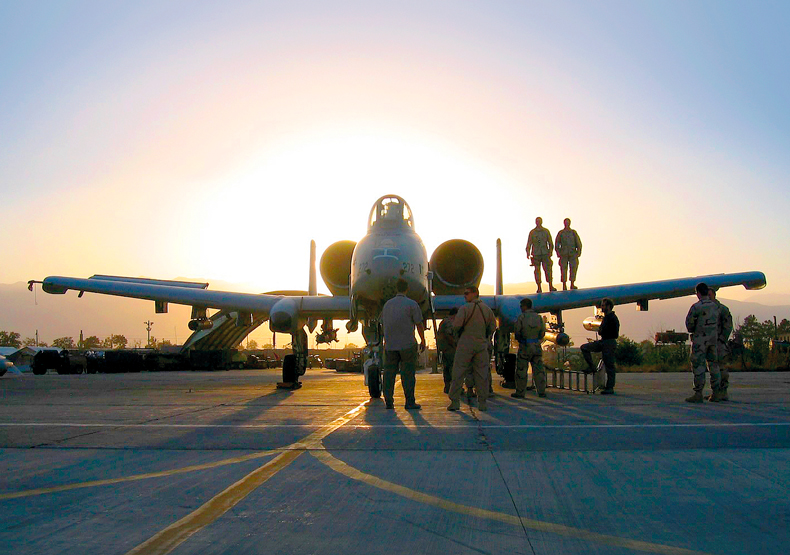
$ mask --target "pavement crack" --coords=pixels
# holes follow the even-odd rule
[[[482,420],[478,411],[473,410],[472,413],[478,424],[478,435],[481,439],[481,441],[489,452],[496,467],[502,481],[507,491],[515,512],[521,524],[521,527],[528,545],[533,555],[535,554],[535,549],[531,542],[530,537],[519,510],[513,494],[505,477],[501,467],[491,446],[490,442],[485,433]]]

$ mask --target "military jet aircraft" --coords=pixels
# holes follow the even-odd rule
[[[70,290],[144,299],[154,301],[156,313],[166,312],[169,303],[192,306],[192,318],[188,326],[195,332],[184,347],[197,348],[215,334],[236,345],[257,326],[268,320],[271,332],[291,334],[293,354],[283,369],[283,383],[298,386],[298,376],[304,374],[308,355],[307,330],[312,333],[321,320],[321,330],[316,339],[319,343],[337,340],[333,320],[347,320],[348,331],[356,331],[360,323],[372,364],[366,364],[365,378],[371,397],[381,397],[381,371],[383,351],[380,315],[384,303],[395,295],[395,285],[398,279],[407,280],[408,295],[419,304],[427,321],[446,316],[452,308],[463,305],[463,290],[471,285],[479,285],[484,269],[483,257],[476,246],[464,240],[454,239],[440,244],[429,259],[421,238],[416,232],[412,212],[405,200],[395,195],[387,195],[377,200],[370,211],[367,233],[359,242],[339,241],[329,246],[320,260],[320,272],[332,296],[318,296],[316,287],[315,242],[311,243],[309,285],[308,291],[280,291],[262,294],[250,294],[207,290],[209,284],[99,275],[86,279],[67,277],[48,277],[42,281],[30,280],[29,287],[39,282],[46,293],[63,294]],[[497,371],[502,371],[508,352],[512,327],[520,312],[520,299],[530,297],[537,312],[547,313],[552,332],[546,337],[560,345],[569,343],[562,319],[562,310],[596,305],[606,296],[617,304],[636,303],[639,310],[647,310],[649,300],[692,295],[697,282],[703,281],[714,287],[741,285],[750,290],[765,287],[766,279],[762,272],[721,274],[529,295],[504,295],[501,267],[501,248],[497,244],[496,295],[480,297],[497,315],[500,327],[495,342]],[[210,318],[207,309],[218,309]]]

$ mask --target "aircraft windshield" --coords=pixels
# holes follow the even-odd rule
[[[378,225],[382,225],[388,227],[396,227],[407,226],[412,229],[414,225],[411,211],[407,203],[400,197],[391,195],[380,198],[373,207],[371,211],[369,222],[369,229]]]

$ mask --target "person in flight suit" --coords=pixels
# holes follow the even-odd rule
[[[555,247],[559,262],[563,290],[567,290],[566,282],[568,277],[568,270],[570,267],[570,289],[577,289],[575,284],[578,266],[578,260],[581,255],[582,249],[582,244],[577,232],[570,227],[571,220],[567,217],[564,221],[564,228],[558,232],[555,241]]]
[[[557,291],[552,282],[552,252],[554,247],[550,232],[542,226],[542,218],[539,217],[535,219],[536,227],[530,231],[526,248],[527,255],[535,269],[534,273],[538,293],[542,293],[541,276],[541,264],[547,281],[550,291]]]
[[[531,299],[525,298],[520,301],[521,313],[515,323],[514,328],[514,335],[519,344],[515,377],[516,391],[510,395],[515,398],[524,398],[527,387],[527,371],[530,363],[532,367],[533,378],[539,397],[546,397],[546,376],[545,369],[543,365],[541,344],[546,332],[546,327],[542,317],[532,309],[533,304]]]
[[[598,333],[601,339],[583,344],[580,349],[587,364],[586,374],[595,372],[591,355],[592,352],[600,352],[606,371],[607,379],[605,388],[601,391],[602,395],[614,394],[615,379],[616,377],[615,354],[620,325],[619,320],[613,310],[613,301],[607,297],[601,300],[601,310],[604,315]]]
[[[685,400],[691,403],[703,403],[703,392],[705,385],[705,373],[707,369],[710,374],[710,378],[712,393],[709,400],[713,402],[721,401],[720,384],[720,370],[718,364],[717,342],[718,338],[719,316],[719,309],[715,302],[709,298],[709,287],[704,283],[698,283],[695,289],[698,300],[690,309],[686,318],[686,330],[691,334],[692,348],[690,359],[694,376],[693,381],[694,394]]]
[[[438,328],[436,337],[437,349],[441,352],[442,356],[444,387],[444,393],[448,394],[452,378],[452,370],[456,347],[456,339],[453,326],[453,318],[458,311],[455,307],[451,309],[447,318],[443,319]]]
[[[717,305],[719,312],[717,331],[717,356],[720,367],[720,388],[719,401],[729,401],[728,393],[729,377],[729,372],[722,364],[724,360],[729,354],[728,340],[733,330],[733,321],[731,313],[728,307],[717,300],[716,296],[716,292],[713,288],[709,288],[709,298]],[[711,400],[709,396],[707,400]]]
[[[475,286],[469,286],[464,292],[466,304],[461,307],[455,317],[453,322],[458,339],[452,374],[452,380],[449,392],[450,404],[447,409],[451,411],[456,411],[460,409],[460,397],[464,379],[468,373],[472,373],[478,400],[478,410],[487,411],[487,400],[489,392],[489,381],[491,375],[489,345],[491,337],[496,330],[496,319],[492,310],[479,299],[479,289]]]
[[[385,358],[383,382],[384,396],[387,410],[394,408],[394,386],[399,366],[405,399],[405,408],[418,410],[422,407],[415,400],[415,376],[418,351],[414,335],[415,326],[420,336],[420,351],[424,350],[426,346],[422,313],[418,304],[405,295],[409,284],[403,279],[398,279],[396,286],[397,294],[383,305],[381,317],[384,335]]]

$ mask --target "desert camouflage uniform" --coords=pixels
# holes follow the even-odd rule
[[[449,392],[449,396],[452,406],[459,406],[462,387],[467,374],[472,373],[478,398],[478,404],[480,408],[486,407],[486,402],[489,392],[489,383],[491,378],[489,345],[491,336],[496,331],[496,319],[491,309],[480,300],[477,299],[462,306],[454,318],[453,325],[459,334],[452,373],[452,380]]]
[[[526,249],[527,254],[535,268],[534,272],[536,284],[541,286],[541,264],[545,274],[546,280],[550,285],[552,282],[552,266],[553,262],[551,257],[554,246],[552,241],[550,232],[545,227],[536,227],[530,231]]]
[[[514,335],[519,344],[516,372],[515,376],[516,394],[524,396],[527,386],[527,373],[529,365],[532,365],[533,378],[538,394],[544,394],[546,386],[546,375],[543,363],[541,344],[546,332],[545,322],[539,314],[530,309],[521,313],[515,323],[514,328]]]
[[[558,232],[556,238],[555,245],[558,256],[561,275],[561,282],[566,283],[568,276],[568,270],[570,267],[570,280],[573,284],[576,280],[579,260],[582,250],[582,243],[576,231],[572,229],[563,229]]]
[[[718,306],[719,312],[717,331],[717,357],[720,364],[729,354],[728,341],[733,329],[733,322],[731,312],[727,306],[714,299],[713,301]],[[726,394],[729,383],[729,371],[724,367],[720,365],[720,374],[721,378],[720,385],[720,389]]]
[[[711,387],[714,392],[718,391],[721,382],[717,350],[719,309],[714,301],[705,298],[692,305],[686,319],[686,327],[691,336],[692,343],[691,362],[694,375],[693,386],[695,392],[702,393],[705,385],[705,377],[706,365],[710,376]]]

